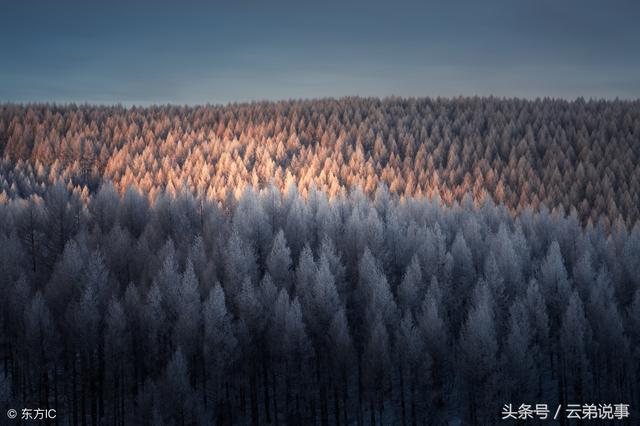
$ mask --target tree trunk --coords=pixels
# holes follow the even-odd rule
[[[98,378],[98,413],[100,418],[103,418],[105,414],[104,404],[105,404],[104,396],[105,374],[106,376],[105,365],[105,360],[104,345],[101,344],[99,347],[99,355]]]
[[[379,415],[379,419],[381,426],[383,423],[384,401],[384,392],[382,388],[378,391],[378,403]]]
[[[76,426],[78,425],[78,408],[77,385],[77,380],[76,361],[76,357],[73,353],[72,366],[72,393],[73,399],[72,397],[73,404],[72,402],[73,408],[73,425]]]
[[[225,394],[228,416],[228,420],[230,425],[234,425],[233,411],[231,405],[229,394],[229,386],[228,382],[225,381]]]
[[[86,417],[87,413],[86,408],[86,400],[87,394],[86,396],[87,382],[86,361],[84,356],[81,356],[81,382],[82,386],[81,395],[81,406],[82,426],[86,426]]]
[[[401,422],[402,426],[406,426],[405,400],[404,389],[404,381],[403,366],[402,362],[399,362],[399,375],[400,397],[400,404],[401,418]]]
[[[208,401],[207,400],[207,394],[209,379],[207,375],[206,364],[205,360],[204,362],[204,357],[202,357],[203,361],[202,369],[203,375],[203,386],[202,384],[203,401],[204,407],[206,410]],[[216,391],[215,400],[219,400],[217,393],[218,389],[217,387],[217,383],[213,385],[216,387]]]
[[[343,416],[344,424],[347,425],[349,424],[348,419],[347,406],[348,408],[348,383],[347,378],[346,369],[344,366],[342,369],[342,377],[343,387],[342,391],[343,401]]]
[[[561,370],[558,375],[558,379],[559,397],[560,403],[564,407],[566,407],[567,400],[566,385],[566,377],[564,365],[564,361],[559,361],[560,368]],[[560,416],[560,422],[563,426],[567,424],[567,420],[564,416]]]
[[[267,359],[263,349],[262,363],[262,367],[264,387],[264,405],[266,422],[271,424],[270,404],[269,385],[268,380]]]
[[[255,357],[252,357],[250,371],[250,398],[251,420],[253,426],[258,426],[259,422],[258,395],[257,384],[257,368],[256,364]]]
[[[341,421],[340,420],[340,416],[338,388],[335,383],[332,384],[333,392],[334,403],[334,407],[335,425],[340,426]]]
[[[278,403],[277,382],[277,377],[275,373],[275,369],[273,367],[271,371],[272,379],[273,394],[274,414],[274,422],[276,426],[278,426],[279,422],[278,417]]]
[[[8,361],[11,345],[7,342],[5,346],[3,347],[5,348],[4,355],[3,363],[4,371],[4,377],[6,378],[8,375]],[[5,335],[7,335],[6,330],[5,331]]]
[[[375,426],[376,422],[375,419],[375,415],[374,398],[372,394],[369,398],[370,402],[370,412],[371,426]]]
[[[119,415],[119,405],[120,397],[119,393],[120,385],[119,380],[120,372],[115,369],[113,377],[113,399],[112,403],[113,417],[113,422],[114,426],[118,425]]]
[[[54,391],[54,409],[55,409],[57,413],[59,408],[58,383],[57,365],[54,361],[53,371]]]
[[[225,414],[226,407],[222,397],[222,383],[217,378],[213,380],[214,395],[212,404],[214,408],[214,419],[216,420],[216,424],[220,425],[224,424],[225,418],[226,412]],[[205,383],[204,382],[205,394],[207,386],[208,379],[204,377]],[[206,402],[206,396],[205,399]]]
[[[316,374],[318,385],[320,392],[320,399],[319,403],[320,407],[321,423],[322,426],[328,426],[328,421],[327,392],[323,378],[321,376],[321,372],[322,372],[320,356],[316,356]]]
[[[416,404],[415,391],[415,379],[412,375],[411,382],[411,408],[412,422],[412,426],[417,426]]]
[[[363,426],[363,390],[362,373],[361,356],[359,353],[358,358],[358,425]]]
[[[317,415],[317,411],[315,405],[315,396],[311,395],[309,399],[309,410],[311,414],[312,424],[316,424]]]
[[[289,371],[287,367],[287,364],[285,362],[285,404],[286,422],[290,424],[292,418],[290,408],[290,403],[291,391]]]
[[[89,390],[90,390],[91,412],[91,416],[92,426],[97,426],[98,408],[97,404],[98,402],[98,398],[96,386],[97,384],[96,372],[94,366],[94,361],[93,356],[90,356],[88,376],[90,381],[90,385]]]
[[[246,419],[246,413],[247,415],[246,408],[246,396],[245,383],[242,383],[240,391],[240,397],[241,413],[243,417],[243,419]]]
[[[126,389],[125,373],[124,368],[120,368],[120,400],[121,424],[124,426],[126,421],[125,399]]]

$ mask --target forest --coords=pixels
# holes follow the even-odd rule
[[[623,101],[576,101],[481,98],[427,99],[340,99],[193,107],[139,107],[0,105],[0,286],[0,408],[51,407],[59,414],[51,424],[78,425],[304,425],[395,425],[497,424],[504,405],[631,403],[631,425],[640,392],[640,236],[638,188],[640,181],[640,102]]]
[[[0,198],[26,197],[58,179],[94,193],[102,180],[112,181],[121,194],[132,185],[154,198],[159,192],[188,190],[213,200],[224,201],[230,194],[239,197],[246,185],[264,189],[272,182],[283,192],[289,184],[295,184],[304,196],[312,186],[332,196],[346,194],[357,186],[370,196],[384,183],[392,194],[408,197],[440,197],[448,206],[470,194],[476,203],[488,197],[517,213],[527,207],[537,210],[543,205],[569,215],[573,209],[583,224],[604,220],[608,226],[619,220],[632,227],[640,218],[640,101],[585,100],[473,98],[354,98],[230,104],[225,106],[164,106],[138,107],[38,104],[0,104],[0,153],[5,162],[0,163]]]

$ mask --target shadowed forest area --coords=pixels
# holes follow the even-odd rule
[[[0,268],[0,407],[55,407],[58,424],[82,425],[317,424],[348,425],[499,424],[503,404],[631,403],[631,425],[640,391],[640,237],[638,188],[640,184],[640,104],[636,101],[531,101],[492,98],[404,99],[347,98],[220,106],[140,108],[4,104],[0,110]]]

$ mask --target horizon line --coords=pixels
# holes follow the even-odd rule
[[[256,99],[220,102],[213,101],[204,103],[196,102],[192,103],[168,102],[130,102],[126,101],[108,102],[85,100],[72,100],[66,101],[46,100],[26,101],[0,100],[0,107],[13,106],[53,106],[58,107],[85,106],[111,108],[119,107],[126,108],[175,107],[201,108],[206,107],[220,107],[265,104],[298,103],[324,101],[339,101],[352,99],[385,101],[394,100],[422,100],[449,101],[467,99],[535,102],[548,101],[574,103],[578,102],[593,103],[603,102],[618,103],[635,103],[640,102],[640,97],[636,97],[580,96],[573,97],[553,96],[519,96],[485,95],[443,95],[405,96],[392,94],[383,96],[352,95],[319,97],[297,98]]]

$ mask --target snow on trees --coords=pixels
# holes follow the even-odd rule
[[[38,181],[29,197],[20,198],[18,189],[0,203],[0,338],[0,373],[9,385],[12,401],[56,406],[67,423],[139,423],[144,421],[210,423],[366,424],[445,422],[454,410],[465,423],[490,423],[500,414],[496,402],[568,402],[616,398],[629,402],[638,392],[640,293],[637,289],[638,231],[620,220],[613,228],[603,223],[581,227],[575,216],[540,208],[515,214],[487,199],[477,205],[471,200],[450,206],[440,198],[414,198],[380,187],[373,200],[364,189],[329,194],[293,184],[294,175],[289,173],[290,192],[283,196],[277,183],[267,191],[249,187],[220,201],[203,191],[197,196],[176,185],[173,194],[125,188],[116,180],[88,193],[72,183]],[[456,161],[455,156],[421,138],[396,137],[409,151],[428,152],[425,168]],[[268,155],[268,148],[254,143],[254,154],[241,151],[240,135],[231,156],[222,155],[222,141],[203,142],[202,153],[218,152],[217,163],[244,156]],[[478,172],[496,185],[501,181],[508,200],[512,183],[507,173],[492,177],[484,165]],[[352,179],[345,162],[339,168],[327,164],[333,180]],[[360,156],[376,145],[379,131],[361,140]],[[367,114],[359,101],[345,115],[355,122]],[[357,128],[337,135],[347,149]],[[162,175],[161,163],[150,158],[152,178]],[[264,128],[282,127],[273,114]],[[52,170],[34,173],[34,177],[61,172],[51,164]],[[341,120],[338,105],[335,110],[329,123]],[[7,165],[0,162],[0,176],[5,179]],[[219,112],[218,119],[230,123],[232,119]],[[283,155],[291,154],[285,138]],[[387,164],[400,163],[395,154]],[[500,143],[487,149],[500,152]],[[452,129],[424,130],[451,133]]]

